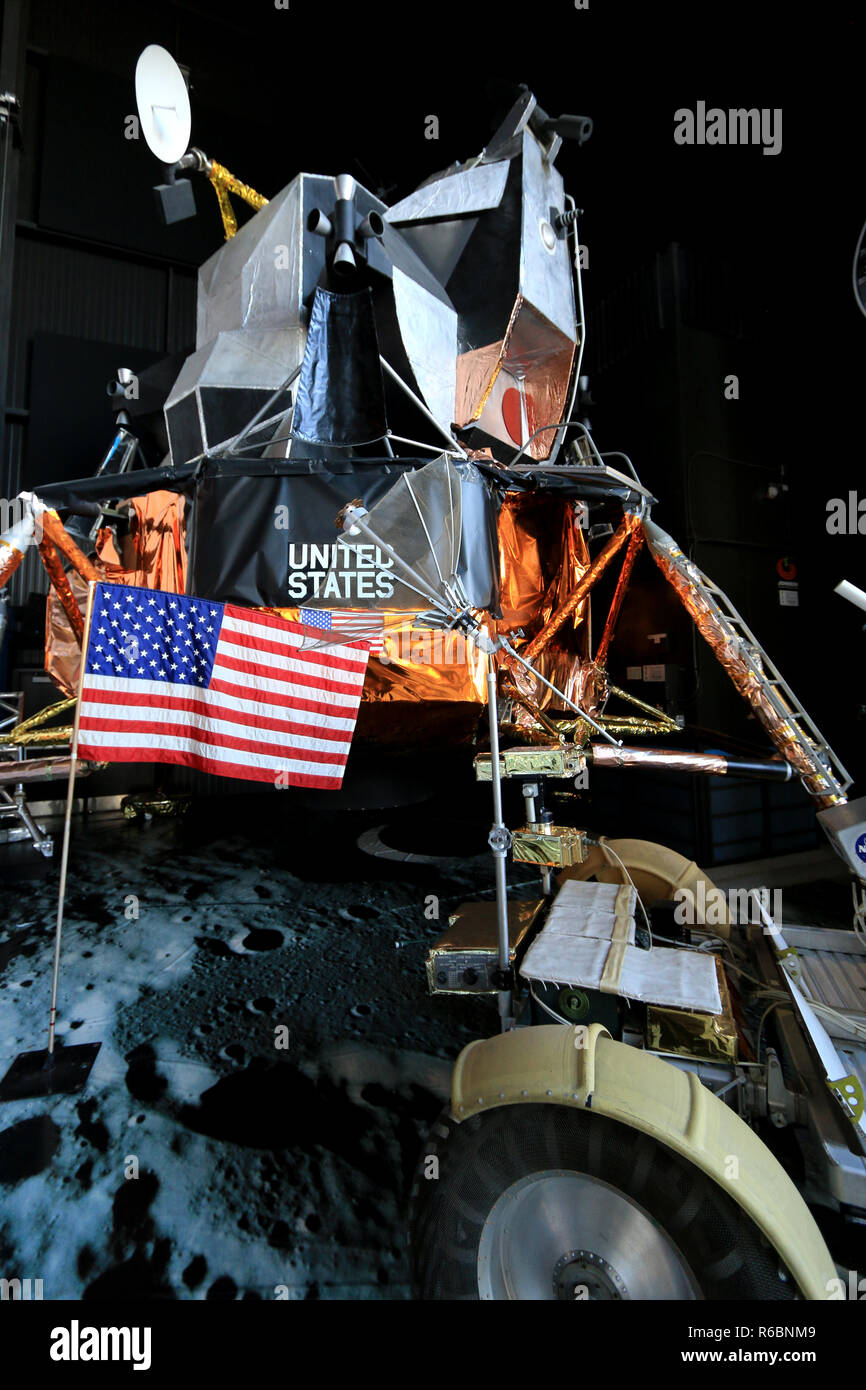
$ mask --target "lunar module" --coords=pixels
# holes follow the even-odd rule
[[[463,1049],[454,1071],[452,1101],[431,1135],[412,1194],[412,1269],[419,1297],[500,1299],[843,1298],[848,1288],[821,1229],[852,1233],[866,1223],[866,951],[863,923],[866,804],[848,801],[849,775],[732,603],[652,519],[653,498],[628,460],[599,452],[580,410],[585,335],[576,208],[555,165],[562,139],[587,140],[589,118],[548,115],[526,89],[478,157],[446,168],[390,208],[352,177],[300,174],[268,201],[189,142],[189,103],[181,74],[160,50],[146,49],[138,68],[141,127],[165,168],[156,195],[167,222],[193,210],[190,178],[205,177],[214,187],[227,241],[199,270],[195,351],[135,375],[123,368],[114,387],[118,432],[96,476],[37,490],[2,543],[3,581],[35,536],[51,578],[46,665],[73,707],[87,583],[102,577],[265,609],[311,625],[321,643],[346,620],[373,646],[355,740],[384,748],[466,744],[466,774],[490,786],[494,902],[464,904],[429,950],[426,979],[433,994],[486,994],[498,1003],[499,1033]],[[856,925],[850,933],[781,927],[758,895],[738,915],[697,865],[656,843],[599,837],[582,825],[553,824],[544,788],[582,786],[593,766],[801,780],[853,880]],[[768,757],[747,763],[721,754],[670,750],[677,722],[610,683],[606,662],[636,560],[644,546],[768,736]],[[4,735],[10,748],[60,740],[60,731],[30,722]],[[502,784],[514,778],[523,796],[525,823],[505,825]],[[538,869],[535,895],[509,889],[508,860]],[[589,615],[599,580],[618,572],[606,613]],[[29,760],[33,773],[69,763],[63,753]],[[238,228],[232,197],[255,210]],[[140,467],[141,443],[160,465]]]

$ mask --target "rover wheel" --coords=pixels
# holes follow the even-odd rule
[[[423,1299],[609,1300],[786,1299],[798,1296],[776,1253],[739,1206],[703,1173],[652,1138],[603,1116],[565,1106],[525,1104],[500,1107],[456,1124],[446,1111],[434,1127],[416,1175],[410,1219],[410,1258],[415,1295]]]

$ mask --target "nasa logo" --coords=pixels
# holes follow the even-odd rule
[[[855,842],[855,852],[861,861],[866,862],[866,833],[859,836]]]

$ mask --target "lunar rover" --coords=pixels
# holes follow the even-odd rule
[[[651,518],[654,500],[627,459],[600,453],[579,411],[584,324],[576,209],[554,164],[562,139],[586,140],[592,123],[582,116],[549,117],[525,89],[481,155],[443,171],[391,208],[350,177],[299,176],[269,202],[189,143],[188,103],[170,64],[147,49],[138,92],[143,130],[166,167],[157,195],[168,221],[190,213],[189,174],[204,175],[216,189],[227,242],[200,270],[196,350],[184,361],[117,377],[118,434],[97,477],[45,487],[0,554],[4,583],[41,521],[40,547],[53,583],[47,666],[71,696],[84,583],[123,570],[130,581],[298,615],[299,607],[365,613],[383,648],[372,658],[356,738],[377,748],[475,744],[474,775],[491,787],[495,904],[464,904],[430,952],[426,974],[433,993],[488,994],[497,999],[501,1032],[465,1047],[455,1065],[451,1103],[431,1133],[413,1186],[410,1257],[418,1297],[437,1299],[823,1299],[844,1297],[846,1287],[812,1211],[820,1208],[852,1231],[866,1224],[866,939],[863,922],[866,805],[846,799],[851,779],[731,602]],[[853,878],[855,930],[780,929],[760,899],[745,924],[720,907],[705,873],[661,844],[597,837],[581,826],[554,824],[544,789],[580,785],[593,766],[801,780]],[[767,734],[775,752],[761,761],[627,744],[628,737],[675,737],[675,721],[610,684],[605,663],[634,566],[644,545]],[[597,643],[591,643],[590,605],[599,579],[616,561],[621,569]],[[508,895],[507,859],[538,867],[538,892]],[[511,778],[521,787],[526,823],[505,826],[502,787]],[[432,632],[448,647],[442,660],[416,659]],[[239,231],[230,194],[256,210]],[[139,445],[161,462],[136,467]],[[486,713],[487,747],[476,738]]]

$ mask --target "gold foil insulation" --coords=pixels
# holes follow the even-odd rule
[[[448,926],[430,947],[430,953],[448,949],[458,950],[473,949],[496,952],[498,948],[498,922],[494,904],[486,902],[468,902],[460,905],[448,918]],[[537,922],[549,903],[545,898],[528,901],[512,900],[508,902],[508,914],[510,943],[513,950]]]
[[[15,500],[22,512],[21,518],[0,539],[0,588],[16,570],[29,544],[36,542],[51,585],[47,602],[46,627],[46,670],[67,695],[72,695],[77,687],[77,677],[84,623],[83,614],[88,582],[102,577],[100,568],[87,558],[64,528],[56,510],[44,506],[34,494],[23,493]],[[20,743],[36,744],[61,741],[62,730],[37,731],[31,720],[27,722],[33,731]],[[67,574],[61,559],[62,554],[73,566]],[[3,742],[14,741],[10,734]],[[24,733],[23,725],[15,732]]]
[[[4,586],[17,569],[23,558],[23,552],[4,538],[0,538],[0,587]]]
[[[669,770],[712,775],[725,775],[728,770],[727,760],[721,755],[676,750],[631,748],[626,746],[617,747],[607,744],[597,743],[592,745],[592,761],[595,766],[620,768],[639,767],[655,767]]]
[[[604,547],[595,557],[567,598],[560,605],[522,654],[529,662],[547,648],[560,628],[580,610],[592,588],[622,546],[640,524],[638,515],[626,513],[620,526]]]
[[[228,196],[230,193],[239,197],[255,210],[259,210],[267,205],[268,199],[239,180],[224,167],[215,161],[211,161],[208,176],[217,196],[226,240],[230,239],[237,233],[237,221]]]
[[[562,692],[571,703],[594,714],[605,693],[591,666],[578,655],[558,647],[553,647],[541,653],[533,662],[535,669]],[[501,688],[503,696],[515,699],[524,708],[533,712],[533,716],[537,718],[536,711],[550,709],[559,703],[556,695],[521,666],[505,658]],[[518,716],[518,723],[525,722]]]
[[[501,619],[496,624],[497,631],[508,633],[521,628],[524,636],[512,639],[516,650],[531,660],[528,654],[534,643],[548,632],[552,621],[584,578],[590,566],[585,537],[572,502],[531,493],[509,494],[505,496],[498,520]],[[571,700],[592,712],[599,696],[598,679],[588,663],[589,643],[586,602],[582,599],[560,620],[532,664]],[[502,695],[524,697],[537,708],[548,709],[557,697],[518,663],[507,657],[501,659]],[[529,728],[533,721],[517,711],[514,716],[516,723]]]
[[[448,927],[430,948],[425,965],[430,993],[494,993],[497,989],[490,976],[498,967],[498,926],[496,904],[487,902],[464,902],[450,917]],[[529,938],[548,905],[547,898],[530,901],[509,901],[507,905],[509,940],[509,955],[512,965],[528,943]]]
[[[606,687],[607,695],[614,696],[641,710],[643,714],[636,716],[605,712],[597,716],[597,721],[610,735],[627,734],[631,736],[664,735],[679,732],[678,723],[662,710],[645,702],[627,691],[609,683]],[[558,722],[561,737],[570,734],[584,743],[595,732],[586,720],[578,719]],[[598,672],[599,668],[593,663],[589,670]]]
[[[62,563],[53,544],[45,537],[39,545],[40,554],[54,592],[49,597],[49,612],[52,598],[56,599],[79,648],[82,644],[84,619],[73,592],[71,580],[63,569]],[[48,636],[48,627],[46,627],[46,641]]]
[[[103,577],[100,570],[87,558],[64,528],[57,513],[47,509],[42,513],[43,535],[39,545],[40,554],[54,592],[49,595],[46,612],[46,670],[65,693],[71,695],[77,688],[88,584]],[[58,554],[58,549],[74,566],[67,575]]]
[[[545,866],[553,866],[560,869],[581,865],[587,858],[586,832],[571,827],[533,823],[514,831],[512,841],[512,857],[515,862]]]
[[[723,1011],[716,1015],[694,1011],[647,1005],[645,1038],[648,1049],[699,1059],[727,1063],[736,1063],[738,1055],[738,1035],[725,973],[721,960],[715,957],[717,978]]]
[[[600,668],[604,668],[607,654],[638,553],[643,543],[643,533],[641,529],[635,529],[631,535],[606,621],[604,630],[594,657],[595,662]]]
[[[687,558],[666,533],[654,526],[647,529],[647,541],[656,563],[681,600],[696,626],[741,695],[748,703],[782,756],[800,776],[806,789],[820,807],[832,805],[846,799],[835,779],[830,776],[815,752],[793,722],[793,712],[778,687],[769,687],[759,670],[757,654],[747,649],[746,640],[738,635],[705,586],[699,570]]]
[[[384,612],[383,654],[370,653],[355,736],[373,742],[417,746],[419,737],[418,706],[424,704],[423,738],[426,748],[471,740],[487,698],[486,681],[489,658],[462,634],[413,626],[405,612]],[[299,621],[298,608],[267,609],[289,621]]]
[[[547,563],[553,547],[560,548],[562,519],[558,518],[555,530],[551,525],[551,516],[539,504],[539,499],[531,493],[508,493],[503,499],[497,522],[499,553],[500,605],[502,616],[500,629],[525,628],[536,630],[543,622],[544,598],[555,577],[549,572]],[[575,584],[584,572],[582,568],[574,578]]]
[[[486,704],[487,657],[477,646],[458,633],[413,626],[404,612],[383,612],[384,626],[383,650],[381,654],[371,653],[362,699],[371,702],[389,702],[464,701],[480,705]],[[299,622],[299,609],[282,607],[267,610],[289,621]]]
[[[487,655],[457,632],[445,632],[413,627],[405,622],[405,615],[393,615],[398,621],[386,620],[383,657],[371,661],[363,699],[370,701],[464,701],[479,705],[486,704]]]
[[[112,529],[102,527],[96,541],[97,559],[88,559],[65,530],[56,512],[47,509],[42,515],[44,532],[40,552],[52,583],[46,606],[45,670],[64,693],[71,696],[77,691],[88,582],[102,580],[182,593],[186,586],[186,553],[184,541],[184,497],[164,489],[129,500],[129,531],[121,538],[119,554]],[[55,547],[67,557],[73,567],[65,573]]]
[[[138,793],[127,796],[122,799],[120,808],[125,819],[134,820],[147,816],[155,815],[161,818],[174,818],[184,816],[189,808],[192,798],[187,794],[166,795],[160,791],[152,793]]]
[[[8,731],[0,733],[0,745],[22,747],[44,744],[57,744],[69,742],[72,735],[72,726],[48,728],[43,727],[52,719],[71,710],[76,705],[76,696],[52,704],[38,711]]]
[[[44,509],[41,514],[43,532],[39,550],[52,587],[46,606],[45,647],[45,670],[68,696],[73,696],[77,689],[84,629],[84,617],[89,583],[105,578],[101,566],[88,558],[65,529],[56,510]],[[64,569],[59,554],[66,557],[72,567],[67,573]]]
[[[179,593],[186,592],[187,559],[184,536],[185,520],[185,500],[183,496],[166,490],[160,490],[129,500],[129,530],[121,539],[119,552],[112,528],[102,528],[97,537],[96,548],[108,581]]]
[[[0,762],[0,784],[57,779],[67,782],[72,759],[65,757],[31,759],[11,762]],[[76,759],[75,768],[75,777],[87,775],[92,771],[108,765],[104,763],[94,763]]]
[[[46,606],[44,669],[58,687],[68,696],[75,696],[77,692],[81,658],[81,637],[87,600],[88,582],[71,569],[65,577],[78,619],[76,623],[71,622],[67,607],[54,587],[48,594]]]
[[[548,744],[525,747],[509,748],[501,752],[499,761],[500,773],[504,778],[541,776],[572,779],[585,768],[585,759],[578,749],[565,744]],[[474,765],[477,781],[492,781],[491,753],[483,752],[475,756]]]
[[[546,431],[531,439],[538,427],[561,420],[567,403],[567,393],[576,344],[522,296],[517,295],[504,338],[457,357],[456,423],[462,428],[473,423],[501,442],[519,447],[525,444],[527,456],[538,461],[549,457],[557,431]]]
[[[96,582],[103,577],[99,568],[85,556],[73,538],[65,529],[56,511],[47,508],[42,515],[43,532],[44,538],[54,544],[61,553],[85,580]]]

